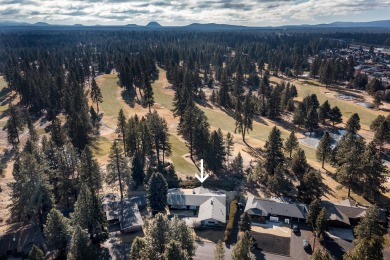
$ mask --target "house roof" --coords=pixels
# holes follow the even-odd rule
[[[332,203],[327,201],[324,201],[320,203],[325,209],[328,216],[329,220],[335,221],[339,221],[344,223],[348,225],[350,225],[349,217],[341,211],[339,209],[336,205]]]
[[[245,209],[249,214],[253,213],[257,215],[265,216],[272,215],[287,216],[301,219],[305,219],[307,214],[307,210],[306,205],[302,204],[289,203],[281,202],[277,202],[269,199],[257,198],[253,196],[248,198],[247,203]]]
[[[226,223],[226,206],[217,199],[215,197],[211,197],[206,201],[202,204],[200,206],[198,216],[199,221],[210,219],[213,219],[223,223]]]
[[[213,197],[217,200],[224,205],[226,205],[226,195],[219,192],[215,193],[209,190],[203,188],[201,189],[194,189],[191,193],[178,189],[171,189],[168,191],[167,202],[169,205],[176,206],[200,206],[212,197]]]
[[[115,220],[119,220],[121,229],[124,230],[130,227],[136,226],[140,226],[144,225],[143,220],[138,208],[138,205],[132,202],[131,200],[127,199],[123,201],[123,219],[120,213],[121,207],[121,203],[114,196],[111,201],[106,199],[103,203],[103,208],[105,212],[108,221]]]
[[[23,226],[9,231],[0,235],[0,255],[4,254],[8,251],[16,250],[21,253],[28,254],[34,244],[38,246],[42,246],[44,241],[42,234],[39,228],[31,224]],[[14,240],[15,237],[15,242]]]
[[[330,217],[330,219],[334,220],[336,219],[345,223],[349,225],[350,223],[350,219],[359,219],[365,216],[368,207],[358,206],[357,202],[344,200],[337,203],[334,203],[327,201],[320,202],[325,208],[327,212]],[[387,223],[386,213],[384,210],[380,209],[379,213],[379,221],[383,223]],[[354,206],[348,206],[348,204],[352,205],[356,205]],[[332,217],[331,213],[335,214]],[[331,218],[333,217],[334,219]]]

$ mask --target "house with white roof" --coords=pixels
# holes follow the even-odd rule
[[[184,210],[195,210],[198,214],[192,218],[193,221],[198,223],[202,226],[224,226],[226,223],[227,210],[226,207],[226,196],[225,192],[221,191],[214,191],[201,187],[191,190],[173,189],[169,189],[167,199],[169,209]]]

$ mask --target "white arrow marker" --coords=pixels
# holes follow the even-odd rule
[[[204,176],[203,161],[203,159],[201,159],[201,176],[200,176],[196,173],[195,172],[195,177],[199,179],[198,180],[202,183],[210,176],[208,174]]]

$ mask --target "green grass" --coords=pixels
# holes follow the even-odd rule
[[[189,176],[194,176],[195,173],[198,172],[197,168],[191,163],[183,158],[183,155],[189,153],[188,147],[177,137],[173,135],[171,135],[170,139],[172,146],[172,153],[171,157],[170,157],[174,165],[176,171],[180,172],[182,174]]]
[[[116,98],[116,94],[119,88],[117,84],[118,79],[117,76],[109,75],[105,75],[104,78],[103,84],[100,86],[103,97],[103,103],[99,104],[99,108],[104,111],[105,116],[111,116],[115,117],[117,116],[120,109],[123,109],[122,105],[118,101]],[[94,104],[94,108],[96,109],[96,104]]]
[[[320,103],[322,103],[327,100],[328,100],[331,106],[338,106],[344,116],[348,118],[354,113],[359,113],[360,121],[362,125],[370,126],[371,122],[377,117],[378,111],[373,111],[367,108],[362,107],[356,104],[351,103],[350,101],[346,101],[339,99],[335,98],[330,95],[329,96],[321,93],[319,87],[314,86],[310,85],[304,85],[302,84],[298,93],[299,97],[303,98],[308,95],[312,94],[316,94],[318,99]],[[385,114],[385,112],[379,112],[380,113]]]
[[[172,105],[173,97],[173,96],[166,94],[162,92],[163,87],[163,83],[159,81],[157,81],[152,84],[154,95],[155,101],[165,107],[171,110],[173,109],[173,103]],[[165,78],[165,72],[162,71],[162,69],[160,69],[159,76],[160,79]]]
[[[94,150],[94,154],[98,157],[104,156],[108,154],[112,145],[112,141],[111,141],[105,137],[99,136],[98,141],[97,141],[99,149]]]

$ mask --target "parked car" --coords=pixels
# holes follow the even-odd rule
[[[293,228],[292,228],[294,233],[299,233],[300,231],[299,226],[295,224],[294,226],[293,224]]]
[[[304,249],[309,249],[310,248],[310,244],[309,244],[308,240],[304,239],[303,241],[303,245]]]

